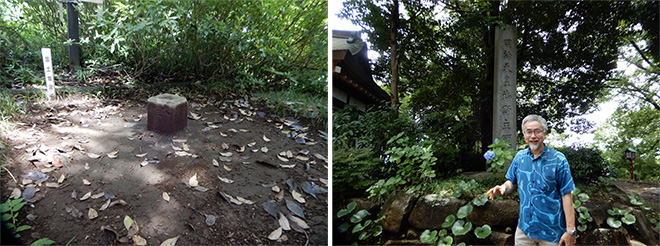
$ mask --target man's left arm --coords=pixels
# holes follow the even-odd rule
[[[575,212],[573,204],[572,196],[572,192],[569,192],[561,197],[563,210],[565,215],[566,227],[567,232],[564,233],[561,238],[558,245],[563,245],[570,246],[575,245],[576,241],[575,236],[569,234],[568,232],[576,230],[575,223]]]

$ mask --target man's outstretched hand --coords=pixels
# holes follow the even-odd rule
[[[496,186],[487,191],[486,195],[488,196],[490,200],[493,200],[495,196],[504,194],[506,191],[506,187],[503,185],[500,185]]]

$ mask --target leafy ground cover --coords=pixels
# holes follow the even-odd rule
[[[23,241],[29,243],[41,238],[50,238],[58,244],[114,244],[122,242],[160,244],[168,239],[177,238],[177,244],[324,244],[327,239],[327,129],[311,125],[317,118],[300,121],[286,109],[274,111],[255,97],[224,94],[201,93],[184,88],[165,88],[160,91],[178,93],[188,97],[190,112],[187,129],[173,136],[163,136],[147,131],[146,97],[159,93],[156,89],[117,89],[87,94],[72,94],[51,103],[40,100],[13,100],[27,103],[25,115],[13,114],[5,119],[6,125],[2,138],[5,142],[2,178],[2,200],[24,197],[28,204],[21,209],[17,225],[31,225],[31,229],[20,233]],[[125,226],[127,216],[137,227]],[[44,180],[25,175],[48,175]]]

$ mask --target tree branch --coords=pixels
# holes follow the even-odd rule
[[[650,66],[654,66],[654,64],[650,62],[648,58],[644,55],[642,51],[636,43],[632,40],[630,40],[630,42],[640,55]],[[646,70],[645,68],[644,70]]]

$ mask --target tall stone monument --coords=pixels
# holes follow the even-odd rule
[[[516,28],[512,26],[505,26],[496,28],[495,35],[495,50],[494,59],[495,63],[494,80],[493,123],[493,140],[497,138],[506,138],[512,148],[516,148],[516,111],[516,99],[517,95],[516,86],[517,62],[516,57],[517,53],[516,46]]]

